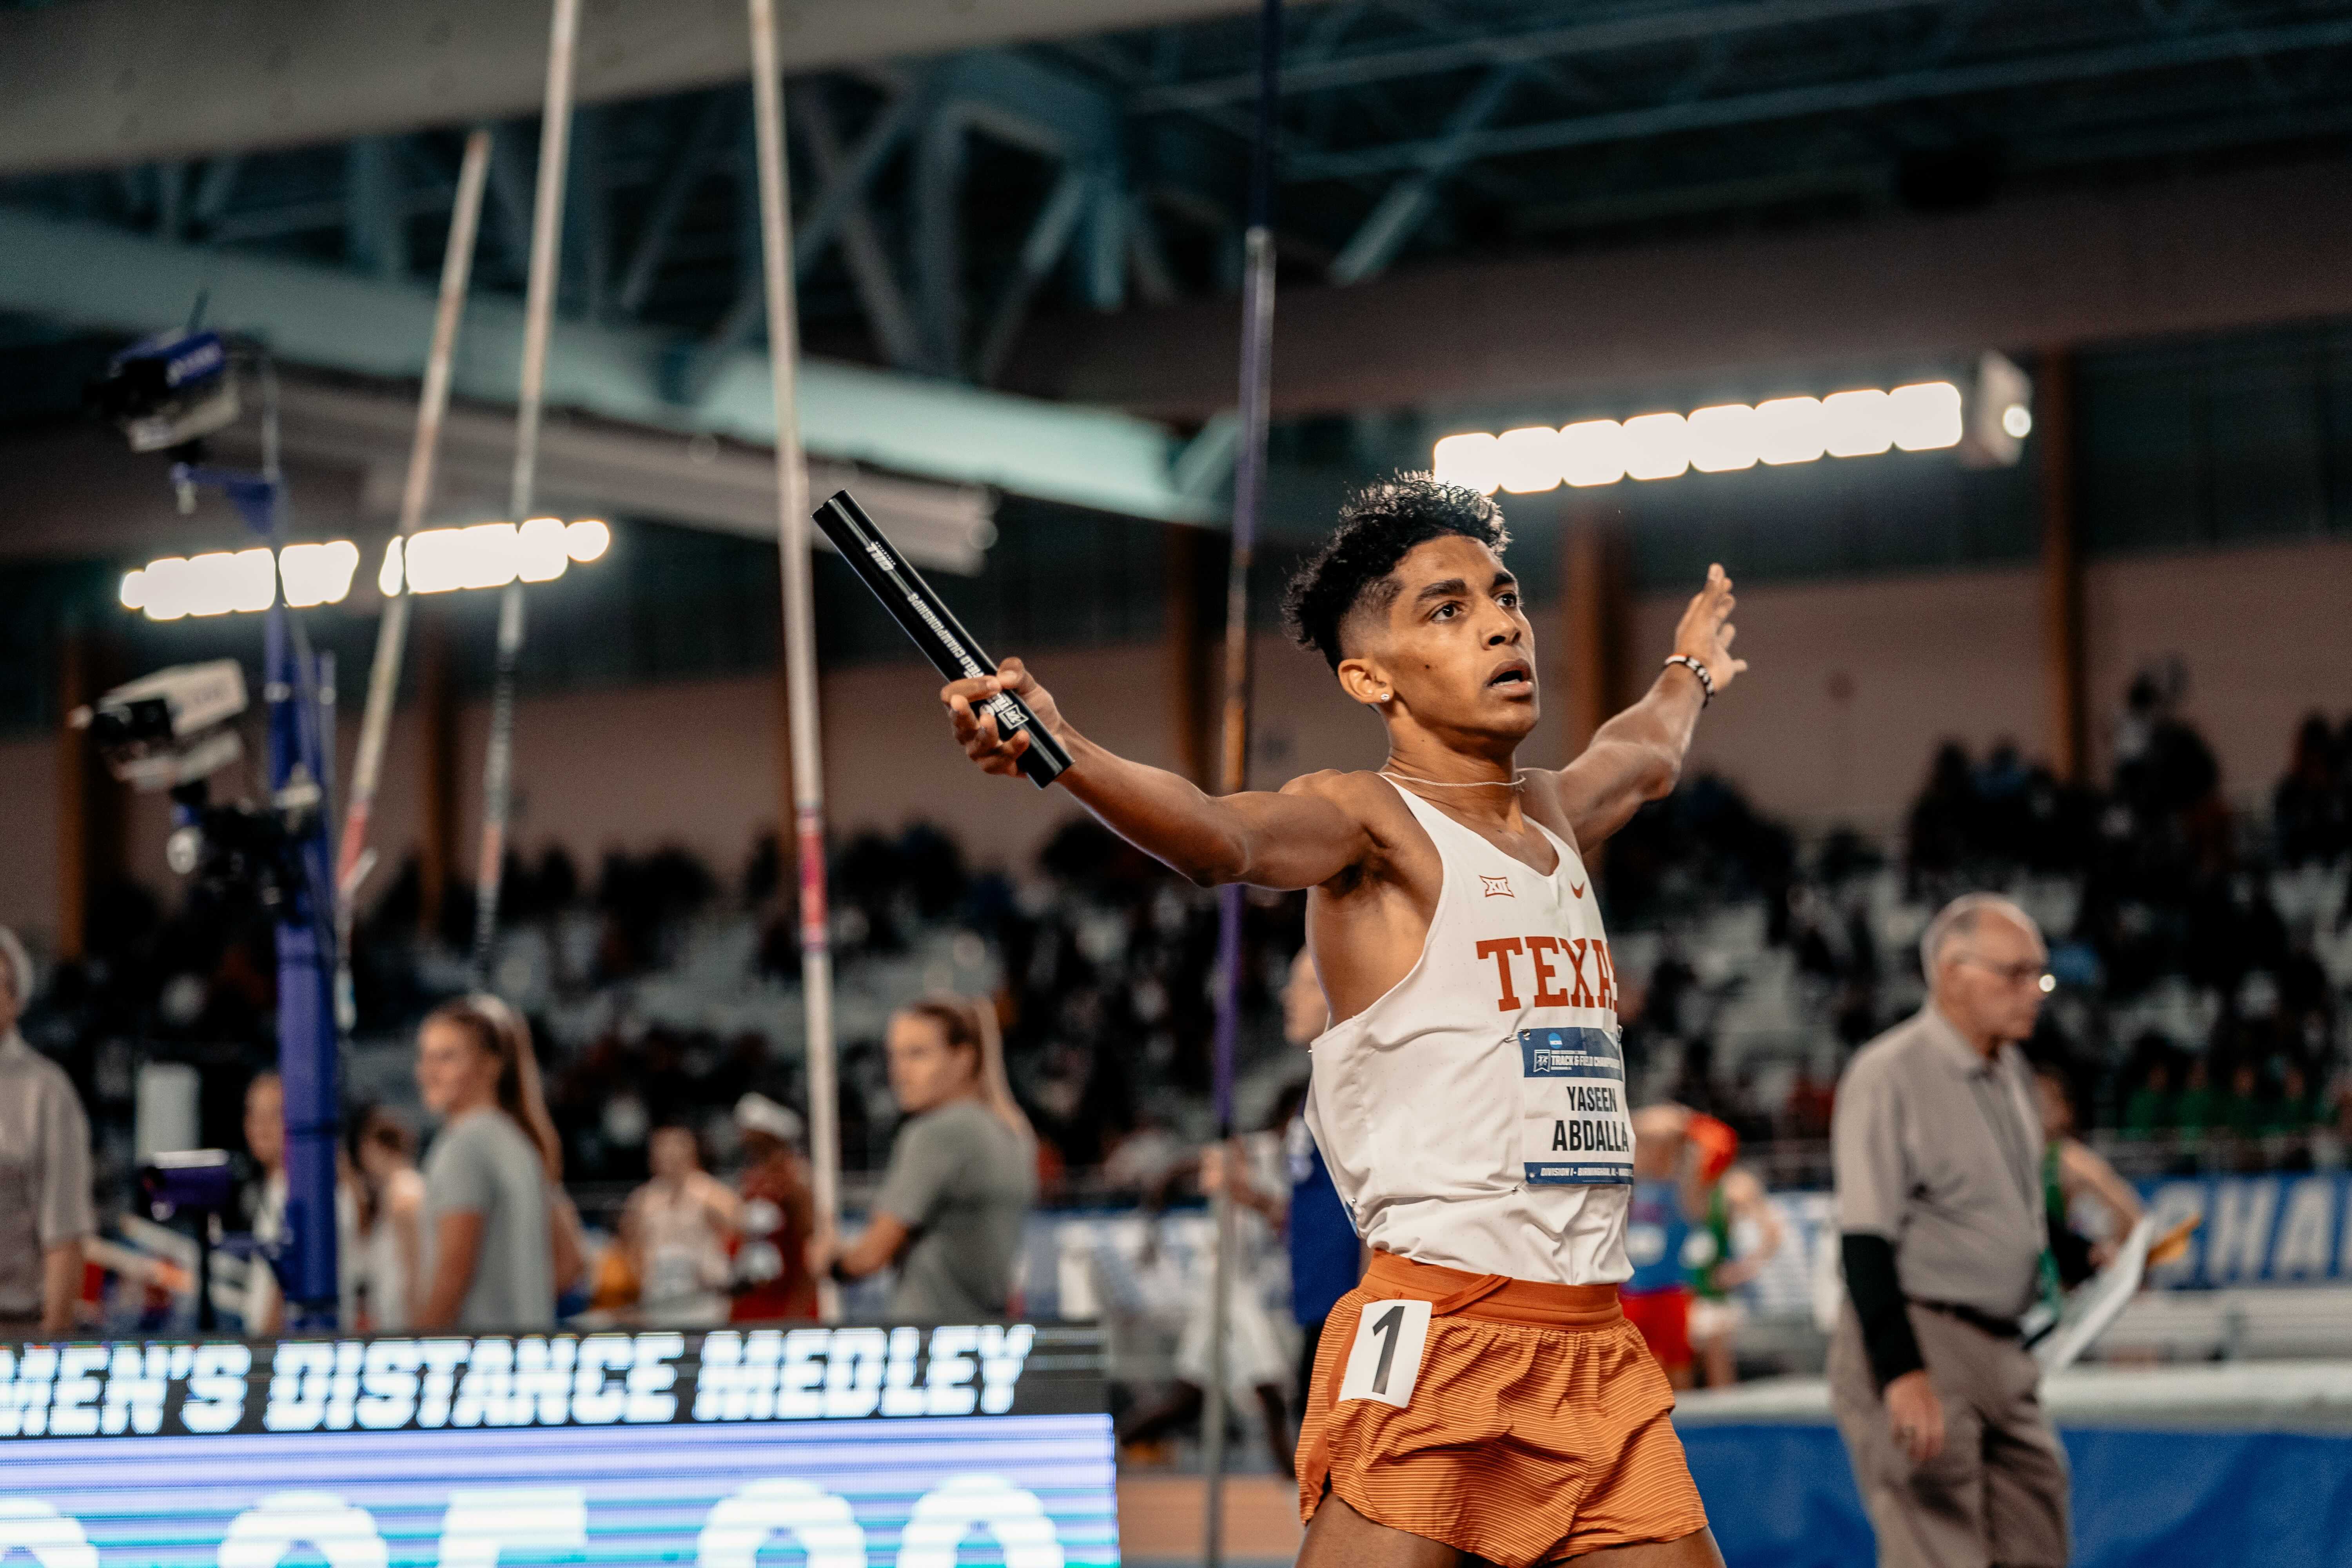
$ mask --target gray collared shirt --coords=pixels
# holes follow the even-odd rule
[[[1883,1236],[1894,1243],[1900,1287],[1911,1300],[1959,1303],[1999,1317],[2015,1318],[2035,1300],[2046,1230],[2041,1177],[2042,1133],[2023,1054],[2012,1044],[1988,1061],[1930,1005],[1863,1047],[1845,1069],[1835,1100],[1832,1145],[1840,1231]]]
[[[90,1138],[87,1119],[68,1076],[57,1063],[31,1049],[16,1029],[0,1036],[0,1317],[33,1317],[42,1310],[44,1255],[48,1247],[94,1234]]]

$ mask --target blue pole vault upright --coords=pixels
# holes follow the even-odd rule
[[[279,592],[267,613],[264,679],[271,816],[284,832],[262,889],[276,916],[278,1068],[283,1085],[288,1193],[282,1239],[270,1259],[285,1298],[287,1331],[337,1328],[338,1282],[335,1150],[340,1115],[339,1043],[334,1001],[335,946],[331,746],[331,656],[312,657]],[[221,489],[276,556],[283,545],[279,522],[283,484],[277,476],[182,464],[172,470],[176,483]]]

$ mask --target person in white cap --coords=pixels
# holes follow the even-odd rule
[[[730,1321],[814,1321],[818,1315],[816,1283],[806,1263],[807,1244],[814,1230],[813,1187],[808,1166],[798,1152],[803,1124],[798,1113],[759,1093],[746,1093],[733,1110],[746,1162],[737,1187],[740,1200],[734,1268],[736,1288],[730,1313]]]
[[[70,1332],[80,1289],[85,1242],[94,1235],[90,1131],[77,1092],[63,1068],[31,1048],[16,1026],[34,992],[34,969],[24,946],[13,932],[0,926],[0,1340]]]

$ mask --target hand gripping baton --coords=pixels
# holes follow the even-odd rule
[[[846,489],[836,492],[813,514],[814,522],[934,666],[949,680],[993,676],[997,668],[912,565],[882,533]],[[1009,741],[1016,731],[1027,731],[1030,744],[1017,760],[1021,772],[1044,789],[1071,764],[1069,755],[1020,698],[1006,690],[979,707],[994,716],[1000,735]]]

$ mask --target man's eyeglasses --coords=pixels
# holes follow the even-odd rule
[[[1977,954],[1962,953],[1955,956],[1955,962],[1974,963],[1999,976],[2007,984],[2014,986],[2030,983],[2045,994],[2055,990],[2055,976],[2047,971],[2042,961],[2038,960],[2014,963],[1996,963]]]

